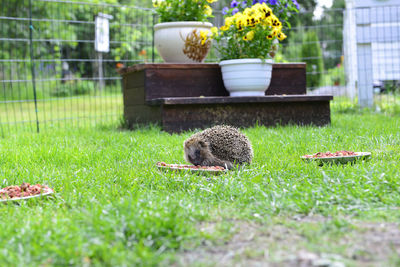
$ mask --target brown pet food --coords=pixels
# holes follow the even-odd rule
[[[157,165],[170,168],[188,169],[194,169],[211,170],[216,171],[225,170],[225,168],[220,166],[204,166],[196,165],[198,166],[192,165],[184,165],[172,164],[168,164],[164,162],[158,162]]]
[[[329,152],[330,151],[323,153],[325,152],[320,152],[310,155],[304,155],[304,157],[309,158],[319,158],[336,157],[350,156],[354,156],[358,155],[354,152],[352,151],[347,151],[343,150],[345,151]]]
[[[30,185],[29,183],[24,183],[20,186],[15,185],[13,186],[8,186],[0,190],[0,199],[11,199],[15,198],[32,196],[37,195],[51,191],[51,190],[48,186],[38,184],[34,185]]]

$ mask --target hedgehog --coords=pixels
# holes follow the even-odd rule
[[[206,129],[191,136],[184,143],[184,152],[186,161],[187,161],[195,165],[208,166],[221,166],[230,169],[237,165],[250,164],[253,157],[253,150],[250,142],[246,136],[237,129],[231,126],[223,125],[219,125]]]

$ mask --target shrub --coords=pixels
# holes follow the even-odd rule
[[[311,89],[321,84],[321,80],[322,74],[324,70],[324,65],[323,60],[320,43],[319,42],[318,37],[315,31],[308,31],[305,35],[303,40],[301,52],[302,60],[307,63],[306,72],[307,70],[307,87],[311,87]]]
[[[93,81],[76,81],[78,82],[74,82],[60,83],[56,85],[51,93],[52,96],[58,97],[62,97],[78,95],[84,95],[93,94],[95,91],[95,85]]]
[[[327,71],[322,77],[322,79],[321,84],[326,85],[332,86],[333,85],[337,86],[338,85],[345,85],[346,83],[343,64],[339,64],[335,67],[327,70]]]

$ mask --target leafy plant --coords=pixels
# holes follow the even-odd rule
[[[61,97],[73,96],[80,95],[87,95],[94,94],[95,89],[95,85],[94,82],[90,81],[80,81],[76,82],[73,82],[61,83],[54,87],[53,91],[51,93],[52,96]]]
[[[299,5],[297,0],[262,0],[242,1],[232,0],[229,7],[225,7],[221,10],[224,15],[231,14],[233,15],[238,12],[242,12],[245,8],[250,7],[258,3],[261,4],[267,4],[271,8],[273,13],[278,17],[279,17],[282,23],[290,28],[291,26],[289,22],[289,18],[295,13],[298,13],[299,9]]]
[[[159,14],[161,22],[186,21],[200,21],[205,22],[208,18],[212,17],[212,8],[208,5],[218,0],[153,0],[153,5],[156,9],[156,12]]]
[[[331,84],[336,85],[345,85],[345,75],[344,68],[343,64],[338,64],[337,67],[333,68],[328,70],[329,75],[331,76],[332,82]]]
[[[318,37],[315,31],[308,31],[305,35],[302,46],[301,50],[302,60],[306,62],[307,82],[307,86],[312,88],[321,85],[321,80],[322,74],[324,70],[324,65],[321,48]]]
[[[220,29],[212,28],[212,38],[216,40],[218,44],[217,50],[219,51],[222,60],[244,58],[258,58],[265,59],[273,57],[276,44],[274,44],[274,40],[283,40],[287,37],[282,31],[282,23],[274,14],[269,6],[264,3],[257,3],[252,6],[246,8],[241,12],[236,12],[231,16],[226,16],[224,25]]]

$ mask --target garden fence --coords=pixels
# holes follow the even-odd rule
[[[126,5],[98,4],[88,2],[49,0],[1,0],[0,9],[0,130],[3,134],[20,128],[39,131],[49,127],[77,127],[81,125],[94,125],[111,121],[118,121],[122,115],[122,99],[120,79],[116,69],[142,62],[150,62],[154,60],[152,40],[152,27],[154,23],[154,12],[150,9]],[[95,20],[98,15],[109,18],[109,52],[95,52]]]
[[[153,26],[157,19],[152,9],[128,5],[56,0],[0,0],[0,134],[4,135],[19,130],[40,131],[50,128],[88,126],[122,121],[123,108],[120,76],[117,71],[122,67],[145,62],[161,62],[153,45]],[[307,85],[309,94],[333,94],[335,98],[334,103],[357,104],[356,83],[349,86],[349,73],[353,73],[355,58],[348,41],[353,36],[349,35],[348,14],[350,10],[338,9],[327,9],[321,18],[315,18],[311,12],[300,12],[296,21],[287,33],[288,39],[284,41],[276,60],[282,62],[307,62]],[[377,109],[388,105],[398,105],[398,79],[382,79],[378,78],[375,82],[375,102]],[[109,47],[104,48],[107,52],[96,51],[95,46],[102,46],[96,40],[96,18],[100,18],[98,29],[102,30],[101,21],[109,23]],[[399,39],[387,44],[381,45],[377,44],[377,48],[385,58],[399,57]],[[378,66],[388,68],[387,72],[399,71],[399,63],[393,62]],[[214,25],[221,25],[222,17],[219,13],[214,19]],[[215,61],[215,53],[211,53],[210,62]]]

